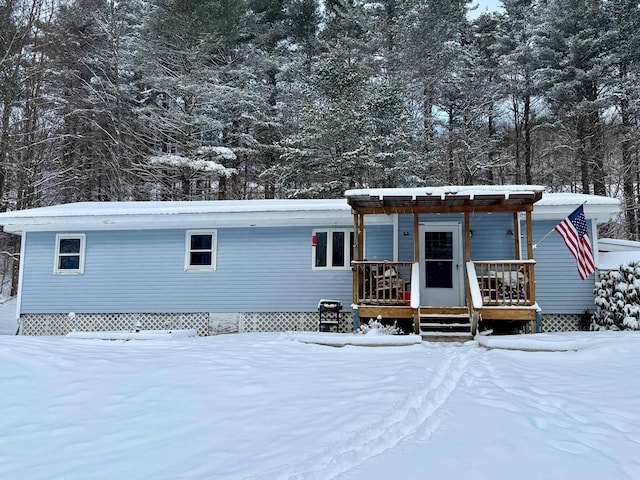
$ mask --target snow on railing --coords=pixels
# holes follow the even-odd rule
[[[419,262],[414,262],[411,267],[411,290],[410,305],[412,309],[418,309],[420,306],[420,287]]]
[[[483,304],[483,300],[482,295],[478,281],[475,266],[473,262],[467,262],[466,267],[468,282],[469,293],[471,300],[471,304],[474,310],[478,310],[482,308]]]

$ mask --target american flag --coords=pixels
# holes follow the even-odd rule
[[[563,239],[565,244],[575,258],[576,259],[578,272],[582,280],[586,279],[589,275],[595,271],[595,264],[593,252],[587,230],[587,225],[582,205],[580,206],[559,224],[554,228]]]

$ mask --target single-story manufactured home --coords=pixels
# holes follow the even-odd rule
[[[344,199],[163,202],[98,202],[69,204],[2,213],[0,219],[5,232],[21,235],[20,272],[17,309],[21,335],[60,335],[76,330],[196,328],[201,335],[225,332],[317,330],[321,299],[341,306],[339,330],[350,331],[356,324],[380,317],[428,337],[445,333],[465,337],[481,328],[527,331],[573,329],[582,313],[594,309],[594,274],[582,281],[578,275],[574,259],[557,233],[540,240],[574,209],[583,203],[591,242],[598,244],[597,226],[613,219],[620,209],[617,199],[587,195],[546,193],[540,186],[452,186],[408,189],[363,189],[347,191]]]

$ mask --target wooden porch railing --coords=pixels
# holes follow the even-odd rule
[[[473,263],[482,299],[483,306],[531,306],[535,304],[535,296],[534,273],[535,261],[531,260],[509,261],[474,261]]]
[[[354,277],[354,283],[353,287],[355,304],[383,305],[410,305],[410,298],[411,262],[395,262],[353,261]]]

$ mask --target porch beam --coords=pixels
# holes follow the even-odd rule
[[[537,310],[534,308],[528,308],[518,307],[514,308],[502,307],[484,307],[480,310],[483,320],[499,320],[522,321],[531,321],[536,319]]]
[[[413,317],[413,311],[410,307],[392,306],[379,306],[359,305],[359,312],[360,318],[376,318],[379,314],[384,318],[405,318],[409,319]]]
[[[358,207],[357,212],[364,214],[414,214],[451,213],[475,213],[491,213],[514,212],[530,212],[534,209],[532,205],[471,205],[446,206],[442,205],[438,206],[424,206],[416,205],[414,206]]]

